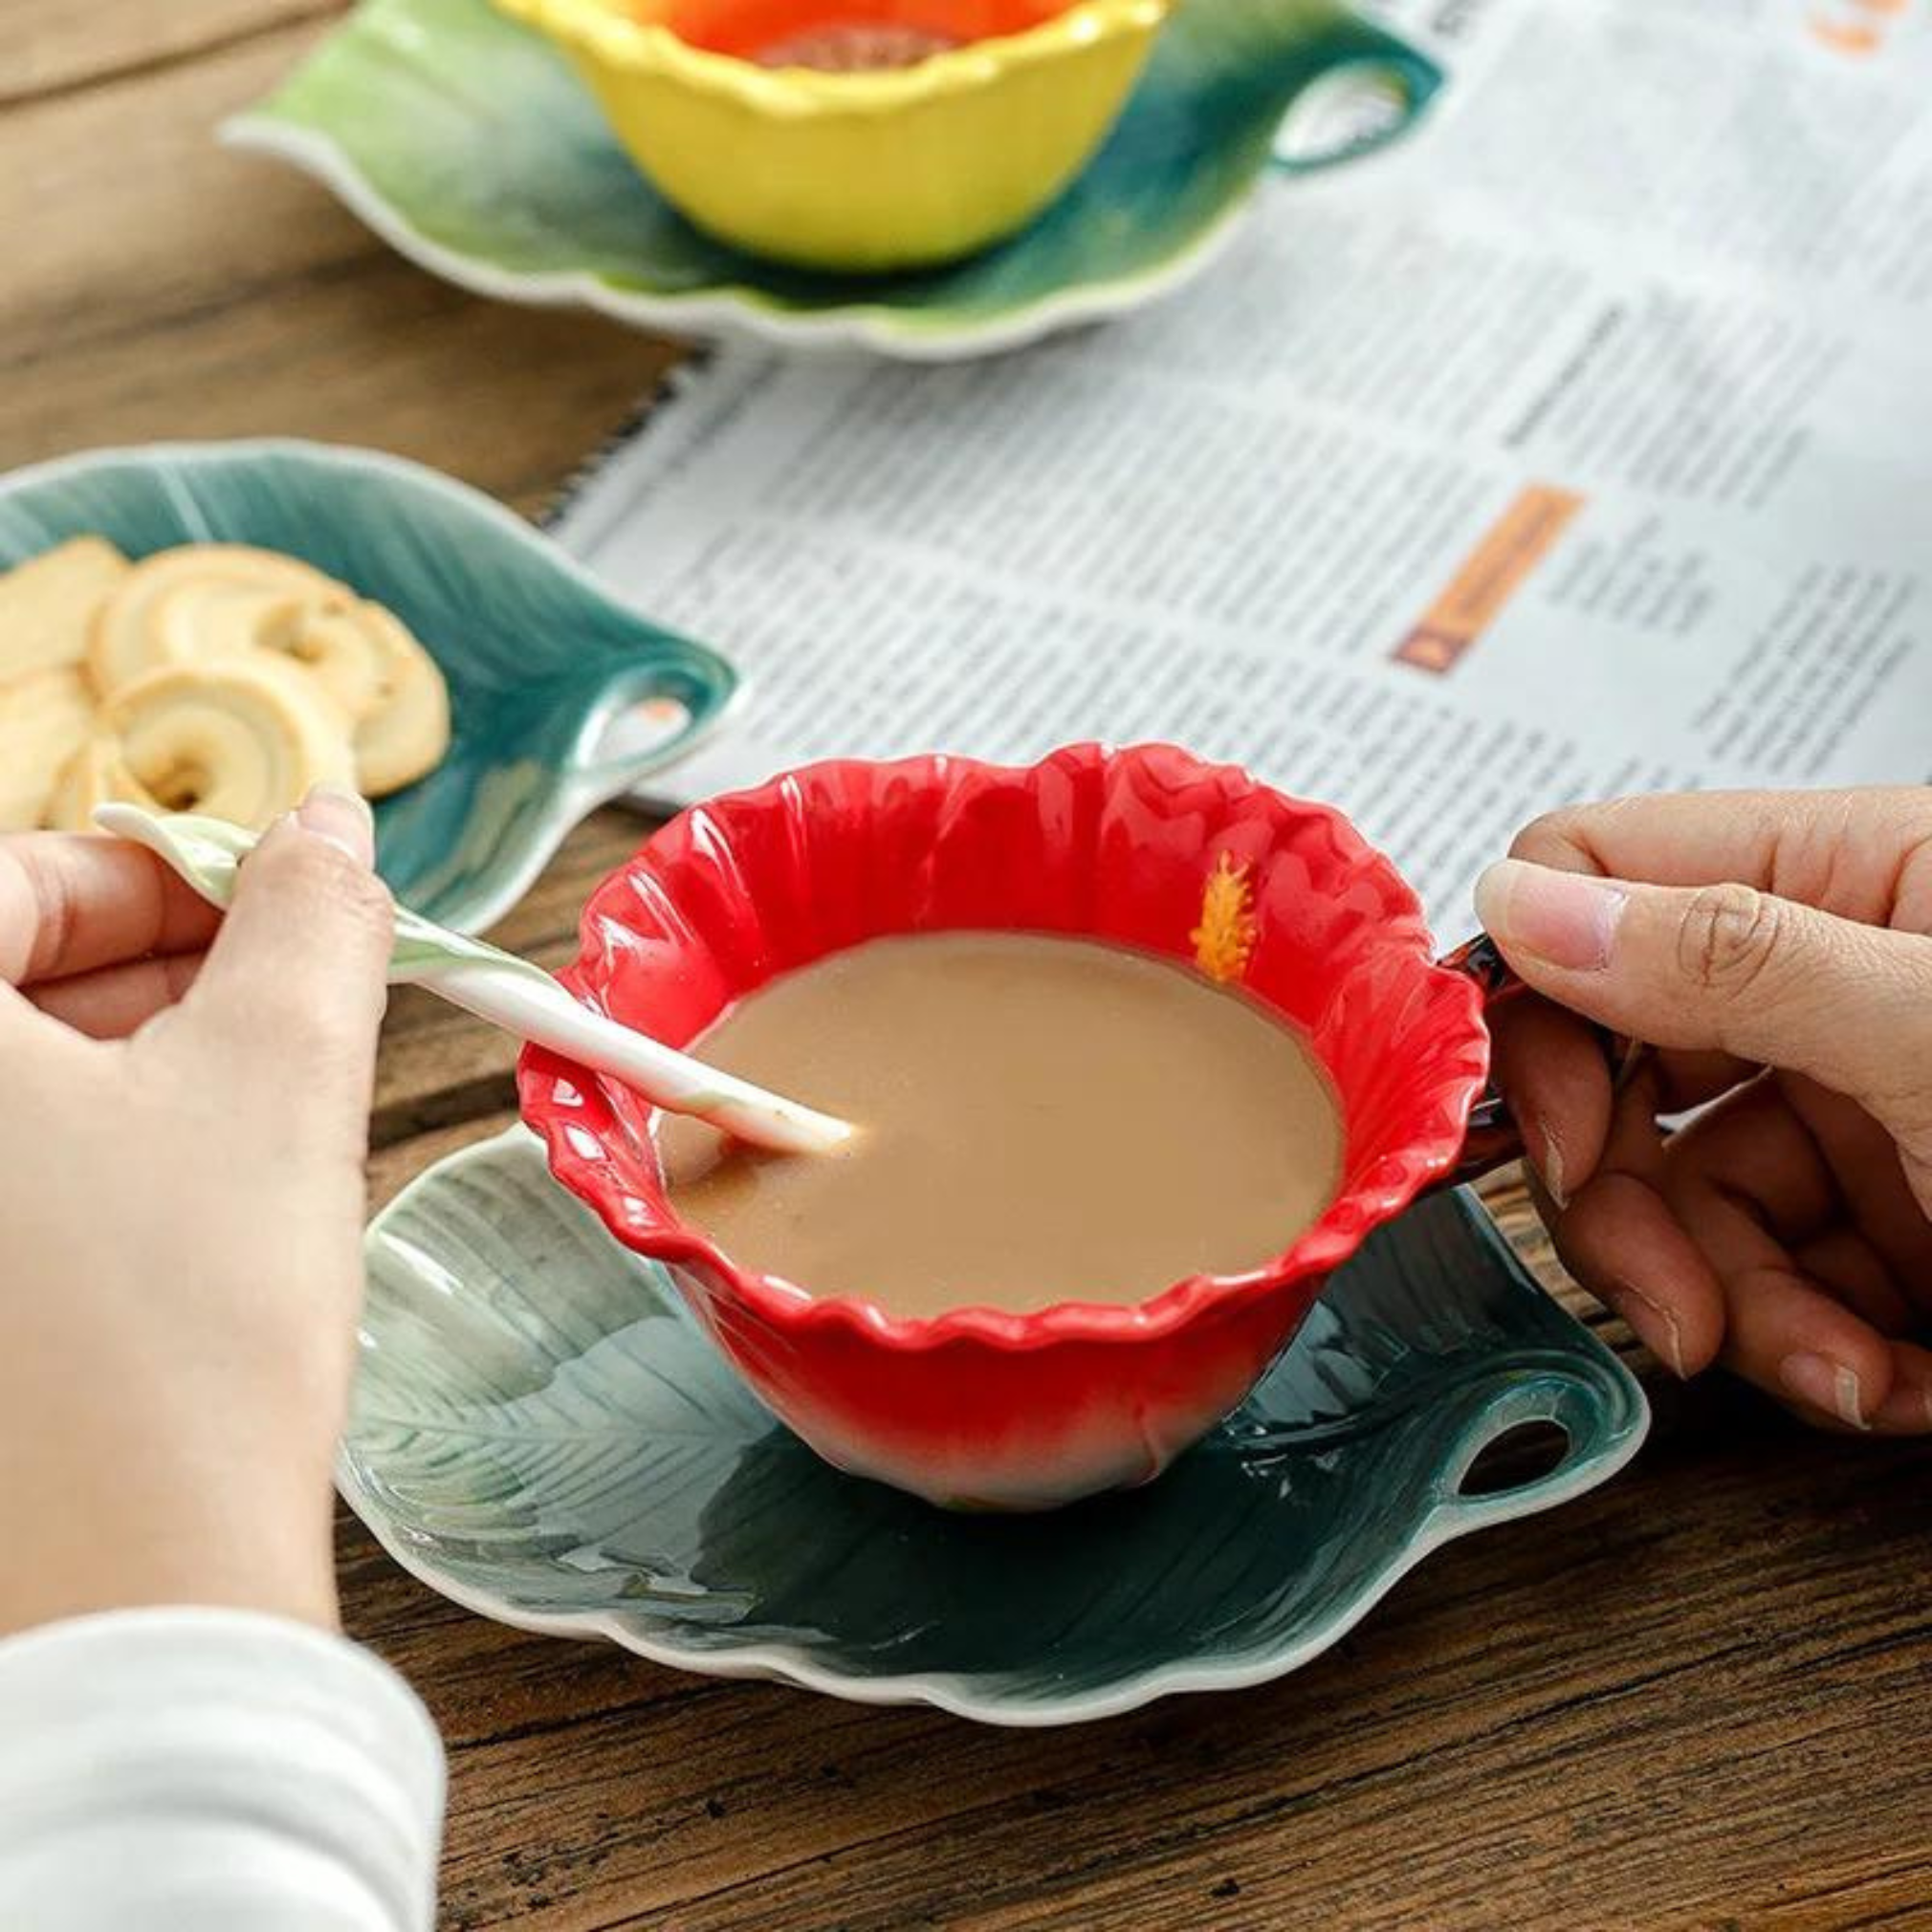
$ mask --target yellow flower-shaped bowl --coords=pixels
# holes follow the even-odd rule
[[[905,66],[841,72],[771,64],[768,50],[850,13],[823,0],[734,5],[715,0],[495,0],[501,11],[553,40],[580,72],[624,146],[657,188],[697,227],[740,250],[806,268],[888,273],[956,260],[1013,233],[1047,207],[1083,169],[1122,110],[1174,0],[930,0],[871,10],[914,30],[951,22],[953,45]]]

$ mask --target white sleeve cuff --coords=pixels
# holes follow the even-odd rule
[[[443,1747],[425,1708],[400,1677],[367,1651],[305,1625],[267,1615],[202,1608],[118,1612],[47,1626],[0,1641],[0,1925],[48,1932],[429,1932],[444,1792]]]

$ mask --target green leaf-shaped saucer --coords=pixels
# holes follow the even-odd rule
[[[446,758],[428,777],[378,805],[378,866],[396,894],[443,926],[476,932],[513,906],[574,823],[683,752],[722,714],[737,685],[732,668],[705,647],[659,628],[622,605],[539,532],[480,494],[419,466],[384,454],[295,442],[236,442],[99,450],[0,477],[0,570],[82,533],[103,535],[132,558],[188,541],[252,544],[302,559],[397,613],[434,656],[450,689],[452,737]],[[621,715],[650,703],[668,719],[642,750],[609,757],[605,738]]]
[[[489,296],[539,304],[583,304],[644,327],[688,333],[732,330],[790,341],[854,344],[890,355],[941,360],[987,353],[1130,309],[1177,285],[1203,266],[1274,165],[1301,170],[1361,154],[1410,125],[1440,84],[1441,74],[1420,55],[1328,0],[1182,0],[1112,136],[1071,190],[1019,237],[971,260],[934,273],[882,278],[806,274],[757,261],[700,235],[648,185],[610,133],[592,99],[549,44],[477,0],[363,0],[348,22],[271,97],[223,130],[231,143],[278,156],[317,177],[396,249],[434,274]],[[1343,86],[1360,89],[1374,132],[1300,160],[1277,165],[1275,148],[1291,107],[1328,124]]]
[[[925,1701],[985,1722],[1034,1725],[1107,1716],[1167,1693],[1261,1682],[1299,1666],[1340,1637],[1414,1565],[1447,1539],[1561,1504],[1612,1476],[1638,1448],[1649,1412],[1629,1372],[1535,1286],[1472,1200],[1438,1196],[1380,1232],[1334,1281],[1294,1345],[1239,1413],[1152,1486],[1038,1517],[962,1517],[828,1468],[771,1417],[703,1336],[666,1278],[623,1249],[548,1176],[541,1152],[521,1129],[429,1170],[372,1227],[362,1368],[339,1477],[347,1499],[400,1563],[455,1601],[523,1629],[612,1640],[651,1658],[705,1674],[774,1677],[859,1701]],[[1465,1498],[1460,1483],[1484,1446],[1520,1423],[1554,1420],[1570,1439],[1556,1469],[1515,1489]]]

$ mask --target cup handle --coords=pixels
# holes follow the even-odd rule
[[[1444,83],[1444,73],[1435,62],[1395,36],[1366,22],[1349,18],[1332,29],[1283,110],[1282,128],[1304,107],[1313,89],[1327,87],[1344,76],[1380,83],[1392,100],[1388,121],[1311,155],[1288,155],[1271,150],[1269,164],[1277,173],[1306,175],[1372,153],[1402,137],[1415,125]]]
[[[1521,1130],[1495,1083],[1493,1075],[1469,1113],[1461,1158],[1434,1187],[1444,1188],[1469,1183],[1522,1156],[1525,1148]],[[1529,989],[1510,967],[1494,939],[1484,932],[1442,957],[1438,964],[1471,978],[1479,990],[1485,1024],[1499,1008],[1526,995]],[[1640,1044],[1596,1027],[1595,1033],[1611,1069],[1614,1088],[1620,1091],[1635,1074],[1644,1051]]]

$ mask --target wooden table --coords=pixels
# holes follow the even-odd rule
[[[1451,1548],[1430,1561],[1332,1655],[1271,1688],[1173,1701],[1097,1726],[1042,1734],[984,1730],[923,1710],[866,1710],[788,1690],[681,1677],[607,1649],[542,1642],[469,1617],[402,1575],[346,1517],[339,1538],[348,1625],[420,1686],[450,1742],[452,1779],[444,1879],[446,1927],[882,1932],[901,1927],[1136,1932],[1352,1927],[1932,1926],[1932,1448],[1814,1438],[1720,1378],[1684,1391],[1642,1361],[1658,1416],[1653,1441],[1624,1479],[1567,1510]],[[5,0],[0,10],[0,465],[99,443],[273,432],[360,442],[420,457],[533,512],[666,367],[672,349],[595,319],[483,305],[397,261],[316,187],[270,165],[216,150],[210,127],[281,74],[341,11],[332,0]],[[508,1043],[424,998],[402,995],[389,1021],[374,1126],[373,1192],[379,1201],[429,1162],[512,1118]],[[579,830],[501,935],[544,961],[567,958],[582,896],[640,837],[637,821],[607,811]],[[1635,1359],[1631,1337],[1565,1287],[1535,1240],[1519,1191],[1503,1189],[1497,1204],[1559,1294]]]

